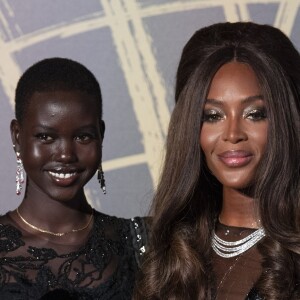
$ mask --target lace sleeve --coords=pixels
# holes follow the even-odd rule
[[[141,260],[143,256],[146,251],[147,239],[147,231],[148,231],[145,218],[137,217],[130,219],[130,232],[132,240],[132,245],[134,249],[135,254],[135,258],[138,266],[140,266]]]

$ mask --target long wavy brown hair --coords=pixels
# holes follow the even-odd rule
[[[136,287],[134,299],[214,299],[214,276],[211,259],[211,239],[216,219],[222,207],[222,186],[208,171],[199,143],[203,108],[212,78],[218,69],[224,64],[233,60],[251,65],[258,78],[266,104],[269,121],[267,147],[262,161],[257,171],[254,192],[257,209],[267,236],[259,246],[263,259],[262,264],[263,271],[256,285],[261,297],[268,299],[300,299],[300,153],[300,56],[290,40],[279,30],[267,25],[240,22],[215,24],[197,31],[184,47],[178,69],[175,96],[176,103],[170,122],[166,148],[166,156],[164,166],[151,211],[153,218],[149,246]]]

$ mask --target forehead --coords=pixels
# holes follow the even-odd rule
[[[48,111],[54,113],[66,113],[70,114],[76,111],[88,112],[92,114],[98,115],[99,110],[96,99],[92,96],[84,92],[78,91],[68,91],[61,90],[57,91],[34,92],[32,96],[29,97],[26,110],[31,114],[36,112],[43,111]]]
[[[225,64],[217,71],[212,80],[210,86],[207,98],[217,99],[220,100],[233,99],[235,98],[241,100],[246,98],[250,96],[254,96],[261,95],[261,88],[257,77],[255,73],[251,67],[247,64],[238,62],[231,62]]]
[[[57,123],[57,122],[64,123],[72,121],[76,123],[86,122],[91,123],[96,122],[100,119],[99,110],[96,99],[92,96],[86,93],[78,91],[52,91],[50,92],[36,92],[29,98],[25,114],[24,123],[30,123],[31,125],[36,122],[49,125]]]

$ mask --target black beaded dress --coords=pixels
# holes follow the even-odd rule
[[[77,246],[54,243],[50,248],[48,240],[47,247],[43,247],[43,241],[38,242],[25,238],[26,232],[20,229],[9,215],[2,216],[3,221],[0,225],[0,300],[65,299],[79,299],[124,300],[131,299],[136,272],[138,268],[140,259],[145,250],[146,236],[145,222],[143,218],[125,219],[108,216],[95,211],[93,227],[85,243]]]

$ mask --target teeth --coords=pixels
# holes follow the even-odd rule
[[[63,179],[69,178],[75,175],[76,173],[77,172],[71,173],[57,173],[49,171],[49,174],[54,177],[58,178]]]

